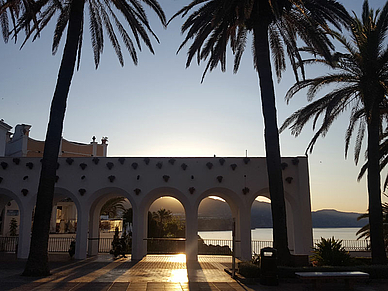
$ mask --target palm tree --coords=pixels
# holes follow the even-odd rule
[[[125,209],[126,210],[123,204],[126,200],[126,198],[122,197],[116,197],[109,199],[102,207],[100,213],[100,215],[108,215],[110,219],[111,218],[116,218],[120,213],[124,213]]]
[[[26,14],[30,14],[33,23],[37,23],[36,15],[39,11],[42,6],[42,1],[37,2],[32,0],[11,0],[3,1],[5,0],[0,0],[0,24],[2,32],[3,39],[6,44],[9,39],[9,37],[16,27],[20,15]],[[29,24],[25,28],[27,34],[30,29]],[[15,42],[17,41],[17,34],[14,34]],[[10,24],[12,25],[12,29],[10,29]]]
[[[379,144],[382,131],[382,110],[386,103],[388,80],[388,48],[384,42],[388,34],[388,1],[380,12],[369,9],[368,0],[363,3],[362,19],[355,16],[349,21],[350,34],[348,38],[338,33],[331,33],[344,49],[345,53],[334,53],[334,62],[330,63],[321,58],[316,57],[308,62],[328,65],[335,69],[334,73],[329,74],[297,83],[287,92],[286,101],[303,89],[308,87],[307,98],[311,101],[321,87],[333,84],[337,87],[319,99],[294,113],[283,124],[281,131],[290,126],[292,134],[299,135],[304,126],[309,120],[314,119],[314,129],[321,115],[322,122],[306,149],[311,151],[319,136],[324,136],[337,117],[347,109],[351,108],[352,112],[347,132],[346,153],[350,137],[359,123],[355,155],[357,163],[360,149],[360,143],[363,139],[364,132],[368,132],[367,143],[367,168],[368,176],[367,180],[369,199],[369,215],[372,261],[376,264],[386,264],[386,258],[383,235],[383,224],[380,183],[380,159]]]
[[[297,40],[299,36],[308,46],[312,46],[323,54],[329,56],[331,44],[325,33],[328,29],[327,23],[331,23],[336,26],[349,16],[341,4],[333,0],[280,0],[274,1],[244,0],[195,0],[175,14],[172,19],[181,14],[183,18],[195,7],[202,5],[189,16],[182,26],[182,33],[188,32],[178,51],[192,39],[192,43],[188,51],[186,66],[190,66],[193,58],[197,56],[198,62],[207,60],[207,64],[203,75],[203,79],[208,70],[213,70],[220,63],[222,72],[226,70],[226,51],[229,43],[234,54],[234,72],[237,72],[246,45],[248,33],[253,33],[253,64],[258,74],[265,129],[267,168],[273,220],[273,234],[274,246],[277,250],[282,263],[289,263],[290,253],[288,248],[285,205],[278,131],[274,88],[271,69],[271,52],[274,59],[275,70],[279,81],[286,66],[285,55],[288,55],[296,77],[298,80],[298,70],[304,76],[303,67],[299,66],[301,59],[297,46]]]
[[[388,246],[388,203],[384,203],[382,204],[383,218],[383,232],[385,247],[387,250]],[[357,240],[364,238],[365,239],[369,239],[370,237],[370,224],[368,223],[359,230],[357,231],[356,235],[358,235]],[[360,220],[364,218],[369,218],[369,213],[367,213],[360,215],[356,220]]]
[[[134,63],[137,64],[136,44],[140,48],[141,40],[145,43],[149,50],[154,53],[148,33],[150,33],[157,39],[156,35],[152,32],[145,12],[139,1],[131,0],[104,1],[96,0],[71,0],[67,1],[61,0],[38,0],[32,3],[42,3],[38,21],[34,22],[34,16],[28,10],[19,17],[17,26],[14,32],[16,34],[23,29],[31,27],[27,32],[25,41],[30,38],[36,39],[42,29],[46,27],[55,14],[59,13],[54,34],[52,50],[54,54],[57,50],[63,33],[67,26],[67,32],[65,46],[52,102],[42,162],[42,167],[38,190],[29,257],[23,274],[29,276],[49,275],[48,256],[47,251],[50,220],[56,173],[56,168],[66,106],[67,98],[78,55],[78,68],[83,39],[83,33],[85,6],[87,3],[90,21],[89,26],[96,68],[98,67],[104,43],[104,28],[118,57],[120,64],[124,64],[121,48],[112,21],[115,26]],[[164,13],[156,0],[143,0],[159,17],[164,26],[166,22]],[[122,24],[121,20],[127,22],[135,40],[135,44]],[[122,18],[118,18],[117,11],[121,14]]]
[[[169,210],[167,210],[163,208],[159,209],[156,213],[157,216],[161,225],[163,226],[163,223],[167,220],[169,220],[172,216],[172,212]]]

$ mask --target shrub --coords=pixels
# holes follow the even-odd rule
[[[251,262],[240,262],[239,265],[239,274],[240,274],[246,278],[259,278],[260,276],[260,269],[258,265]]]
[[[342,240],[337,240],[333,237],[328,239],[321,238],[321,242],[317,243],[313,250],[314,255],[312,255],[312,259],[315,264],[319,266],[345,266],[350,264],[351,258],[348,252],[342,246]]]

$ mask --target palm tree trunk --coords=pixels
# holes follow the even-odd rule
[[[271,201],[271,206],[273,222],[273,234],[274,248],[278,250],[279,262],[282,264],[289,264],[291,258],[288,246],[286,214],[281,164],[279,137],[277,122],[275,98],[270,59],[270,51],[268,39],[268,26],[262,24],[253,28],[254,42],[254,55],[257,72],[258,72],[265,129],[265,140],[267,168]]]
[[[74,71],[77,53],[78,43],[83,20],[84,0],[78,0],[76,1],[71,1],[69,24],[65,46],[56,86],[51,106],[50,117],[46,136],[39,184],[34,219],[29,256],[24,270],[23,275],[28,276],[42,276],[49,275],[50,271],[48,263],[48,247],[49,231],[53,200],[58,156],[61,140],[67,98]]]
[[[369,213],[370,235],[371,242],[372,264],[387,264],[383,232],[383,220],[381,198],[379,156],[379,143],[380,139],[379,134],[380,119],[379,110],[379,103],[376,97],[374,101],[371,105],[371,112],[367,113],[367,117],[369,114],[368,127],[368,176],[367,180],[369,199]]]

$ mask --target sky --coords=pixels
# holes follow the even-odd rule
[[[154,55],[143,45],[138,55],[139,63],[136,67],[123,46],[125,66],[121,67],[106,35],[104,49],[99,68],[95,69],[88,30],[88,22],[85,23],[85,31],[80,69],[74,75],[68,99],[63,135],[67,140],[89,143],[94,135],[99,139],[109,137],[108,156],[175,157],[227,157],[244,156],[265,157],[263,120],[257,74],[253,69],[250,39],[237,74],[233,74],[233,55],[229,52],[227,58],[227,70],[224,74],[219,67],[207,74],[203,84],[201,78],[205,66],[194,61],[189,68],[185,69],[187,45],[177,55],[177,50],[184,37],[179,31],[184,19],[175,18],[166,30],[151,11],[147,10],[152,28],[160,40],[160,45],[153,39]],[[21,50],[22,34],[16,44],[12,41],[6,44],[0,39],[0,118],[13,127],[22,123],[32,125],[30,136],[35,139],[44,140],[46,132],[50,106],[63,50],[64,38],[55,57],[51,52],[54,24],[50,24],[35,42],[28,41]],[[333,209],[349,212],[365,212],[368,207],[368,201],[365,177],[357,183],[357,177],[363,158],[357,166],[353,160],[353,143],[346,160],[344,154],[344,140],[350,112],[346,112],[337,121],[325,138],[320,138],[309,157],[310,183],[312,210]],[[302,94],[296,95],[288,105],[284,100],[285,93],[296,82],[289,67],[279,84],[274,77],[279,127],[287,117],[307,103],[306,97]],[[282,156],[303,156],[313,133],[310,123],[296,139],[287,129],[280,136]],[[184,0],[158,0],[168,18],[190,1]],[[359,16],[363,0],[341,0],[342,4],[350,11],[355,11]],[[312,76],[326,73],[325,68],[307,68],[308,74]],[[383,0],[369,0],[370,7],[377,9],[383,5]]]

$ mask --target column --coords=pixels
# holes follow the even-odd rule
[[[141,260],[147,253],[147,241],[143,239],[147,238],[147,230],[148,208],[144,210],[144,206],[140,206],[138,210],[133,207],[133,222],[132,229],[133,227],[132,234],[132,260]]]
[[[30,202],[31,203],[24,203],[24,205],[19,205],[20,213],[19,236],[18,247],[17,258],[22,259],[27,259],[29,254],[30,246],[31,235],[32,217],[32,212],[35,204]]]
[[[82,210],[77,208],[77,222],[76,243],[76,247],[75,258],[78,259],[86,259],[88,240],[88,226],[89,222],[88,218],[89,214],[89,207],[85,205],[83,205]]]
[[[251,260],[252,256],[251,245],[251,212],[250,207],[244,207],[240,206],[239,213],[239,218],[236,222],[236,228],[238,229],[237,234],[237,239],[241,242],[236,243],[237,247],[237,254],[240,260],[246,261]]]
[[[55,233],[56,231],[56,221],[57,209],[57,205],[54,205],[52,209],[52,213],[50,223],[50,231],[51,233]]]
[[[97,212],[95,208],[91,210],[89,225],[89,235],[88,250],[88,254],[89,256],[93,256],[98,255],[98,249],[100,233],[99,232],[99,223],[100,219],[98,211]]]
[[[187,207],[186,212],[186,242],[185,246],[186,254],[186,260],[189,261],[197,261],[198,251],[198,212],[196,207],[190,207],[192,208]]]

